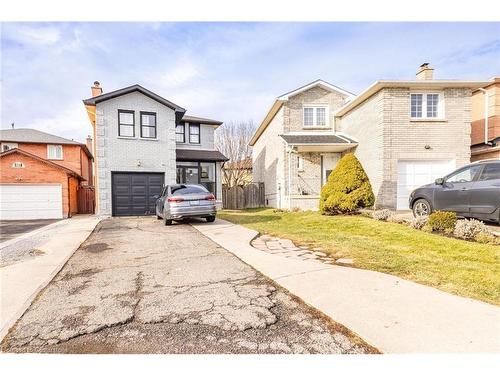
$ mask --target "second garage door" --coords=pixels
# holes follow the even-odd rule
[[[455,167],[454,161],[450,160],[399,160],[398,165],[397,202],[397,210],[404,210],[409,208],[408,203],[409,195],[415,188],[432,182],[436,179],[444,176],[452,171]]]
[[[6,184],[0,186],[0,218],[3,220],[17,220],[40,219],[59,219],[63,217],[62,200],[62,188],[60,184],[42,185],[44,184]]]
[[[160,195],[164,182],[164,173],[136,173],[112,172],[112,210],[113,216],[132,216],[155,215],[155,208],[156,196]]]

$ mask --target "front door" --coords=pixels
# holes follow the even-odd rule
[[[447,176],[443,184],[435,190],[434,203],[436,210],[452,211],[466,215],[469,213],[470,201],[470,191],[473,185],[475,179],[482,166],[480,165],[473,165],[459,170],[451,175]]]

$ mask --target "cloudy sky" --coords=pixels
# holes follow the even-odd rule
[[[3,23],[1,30],[1,83],[1,127],[8,128],[13,121],[17,128],[30,127],[82,141],[91,129],[81,100],[90,96],[90,87],[93,81],[99,80],[105,92],[138,83],[187,109],[189,114],[218,119],[226,122],[250,120],[259,123],[275,97],[311,81],[321,78],[356,94],[378,79],[412,79],[419,64],[429,61],[435,69],[435,78],[468,79],[484,80],[500,74],[500,24],[488,23],[37,23]]]

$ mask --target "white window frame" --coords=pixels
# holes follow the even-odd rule
[[[18,148],[18,143],[4,142],[2,142],[0,152],[3,152],[8,151],[14,148]],[[4,150],[4,146],[6,146],[9,148],[6,150]]]
[[[325,104],[306,104],[308,105],[303,105],[302,115],[303,119],[303,128],[330,128],[329,119],[330,121],[329,110],[329,105]],[[324,108],[325,110],[325,125],[317,125],[317,109],[319,108]],[[308,108],[312,108],[313,110],[313,125],[306,125],[305,122],[305,109]]]
[[[63,146],[61,145],[56,145],[51,144],[47,145],[47,158],[51,160],[63,160]],[[58,155],[58,153],[56,150],[60,150],[60,155]],[[51,151],[51,150],[55,150],[53,152],[54,153],[52,156]]]
[[[411,91],[410,94],[409,112],[411,120],[444,120],[445,116],[444,99],[444,95],[442,91]],[[427,117],[427,94],[437,94],[438,98],[437,117]],[[417,94],[422,95],[422,117],[416,117],[412,116],[411,109],[411,96]]]

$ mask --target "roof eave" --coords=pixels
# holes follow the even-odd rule
[[[360,104],[384,88],[402,87],[417,88],[469,88],[473,89],[481,87],[489,83],[484,81],[474,81],[452,80],[416,80],[406,81],[384,80],[377,80],[364,91],[351,101],[346,104],[342,107],[335,111],[333,115],[336,117],[342,116],[354,109]]]
[[[254,146],[254,145],[260,137],[269,124],[277,113],[283,104],[283,101],[279,99],[276,99],[272,106],[266,115],[262,122],[256,130],[249,143],[250,146]]]

